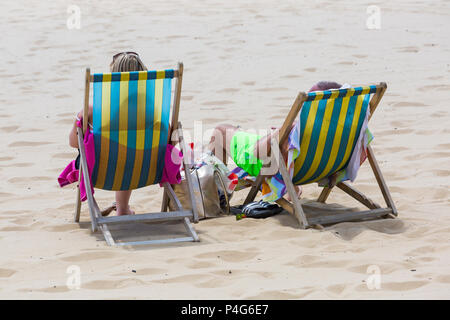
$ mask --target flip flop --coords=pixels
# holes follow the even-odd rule
[[[283,209],[276,204],[267,202],[261,201],[249,203],[245,206],[241,206],[233,207],[231,211],[232,213],[236,214],[236,219],[239,220],[243,218],[255,218],[259,219],[262,218],[266,218],[280,213]]]
[[[112,205],[101,211],[101,215],[104,217],[109,215],[112,211],[116,211],[117,207],[116,206],[116,202],[113,202]]]

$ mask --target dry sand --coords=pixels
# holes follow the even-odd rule
[[[81,10],[81,29],[69,30],[66,26],[70,1],[19,1],[3,2],[1,11],[0,114],[0,298],[45,299],[101,298],[129,299],[249,299],[256,298],[279,299],[355,299],[450,298],[450,194],[449,190],[450,156],[449,102],[450,94],[450,1],[375,1],[381,9],[381,30],[369,30],[366,26],[368,1],[282,1],[183,1],[75,1]],[[136,50],[150,68],[174,67],[177,61],[184,61],[185,69],[180,116],[185,128],[192,131],[194,120],[203,120],[204,130],[226,121],[257,130],[281,124],[298,91],[306,91],[318,80],[334,80],[355,85],[388,82],[388,90],[369,126],[375,136],[373,147],[399,212],[399,219],[337,224],[321,230],[300,230],[295,219],[286,213],[264,220],[246,219],[238,222],[231,216],[199,222],[196,227],[202,242],[135,248],[109,248],[99,234],[90,234],[87,207],[83,205],[81,226],[72,222],[75,196],[74,185],[60,189],[56,181],[58,174],[77,153],[68,147],[68,134],[75,113],[82,107],[84,68],[88,66],[95,72],[106,72],[112,55],[121,50]],[[131,199],[136,212],[158,211],[162,192],[152,187],[136,191]],[[367,163],[362,168],[355,184],[380,204],[383,200]],[[81,288],[73,291],[66,286],[68,266],[77,265],[81,271]],[[328,201],[352,207],[358,204],[340,191],[334,191]],[[370,290],[367,285],[373,270],[379,270],[381,288]],[[96,191],[99,202],[103,207],[112,201],[113,193]],[[320,191],[314,184],[304,187],[305,198],[316,198]],[[246,196],[241,192],[235,195],[232,203],[239,203]]]

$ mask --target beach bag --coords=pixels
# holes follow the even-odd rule
[[[201,157],[201,161],[197,161],[195,165],[189,171],[193,185],[193,192],[194,200],[198,209],[199,219],[203,219],[213,217],[217,217],[224,214],[230,214],[230,206],[229,202],[234,190],[234,188],[237,183],[237,177],[233,180],[233,175],[223,163],[219,159],[212,155],[207,154]],[[174,191],[179,199],[183,208],[190,210],[191,206],[186,178],[182,177],[181,183],[173,186]],[[169,201],[169,208],[174,211],[175,209]]]

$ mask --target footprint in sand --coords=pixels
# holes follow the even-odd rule
[[[229,262],[240,262],[250,260],[257,256],[259,253],[257,248],[252,248],[245,251],[224,250],[222,251],[209,252],[196,255],[195,258],[204,259],[220,259]]]
[[[399,266],[393,265],[380,265],[376,264],[380,269],[381,274],[389,274],[400,269],[402,269],[405,267],[398,265]],[[369,267],[372,265],[368,264],[363,264],[365,265],[354,266],[346,269],[349,271],[354,273],[363,274],[370,274],[368,273]]]
[[[302,76],[295,74],[290,74],[286,75],[279,77],[282,78],[285,79],[283,78],[290,79],[299,78]]]
[[[421,287],[427,284],[429,282],[425,281],[406,281],[404,282],[398,282],[382,283],[381,285],[382,289],[386,290],[399,291],[407,291],[416,289]]]
[[[73,123],[74,122],[74,118],[70,117],[72,118],[62,119],[54,121],[54,123],[60,124],[64,124],[68,125]]]
[[[163,279],[158,280],[154,280],[153,282],[162,283],[188,283],[195,284],[195,282],[202,282],[209,278],[211,279],[211,277],[204,274],[188,274],[190,275],[185,275],[173,277],[167,277]]]
[[[69,98],[72,96],[68,94],[58,94],[60,95],[55,95],[54,98],[59,99]]]
[[[352,45],[341,43],[337,43],[339,44],[334,44],[332,45],[336,47],[349,48],[357,48],[357,47]]]
[[[450,91],[450,85],[438,84],[436,85],[430,85],[422,86],[417,89],[420,91]]]
[[[232,93],[240,91],[240,89],[238,88],[226,88],[222,89],[216,92],[223,93],[221,92],[226,93]]]
[[[64,117],[62,118],[69,117],[74,117],[74,114],[72,113],[60,113],[55,116],[60,117]]]
[[[437,169],[435,170],[428,171],[435,175],[441,177],[449,177],[450,175],[450,170]]]
[[[18,184],[20,185],[25,183],[27,184],[32,181],[42,181],[40,182],[49,181],[54,181],[54,178],[53,178],[46,176],[37,176],[33,177],[13,177],[7,181],[13,184]]]
[[[246,296],[242,298],[244,299],[254,300],[252,299],[260,300],[279,300],[298,299],[303,298],[313,292],[313,290],[306,290],[308,291],[302,293],[296,294],[280,291],[265,291],[253,296]]]
[[[260,88],[255,90],[258,91],[267,92],[272,91],[270,92],[277,91],[284,91],[288,90],[287,88],[283,87],[268,87],[264,88]]]
[[[321,257],[312,255],[303,255],[301,256],[296,258],[292,261],[285,264],[285,265],[290,266],[300,266],[306,263],[306,264],[310,264],[322,258]]]
[[[14,196],[14,195],[10,193],[0,192],[0,199],[10,198],[10,197]]]
[[[53,287],[49,287],[40,289],[34,289],[32,290],[38,292],[53,293],[61,293],[70,291],[70,289],[66,286],[51,286]],[[23,289],[22,292],[28,292],[32,289]]]
[[[390,103],[388,104],[391,105],[395,107],[424,107],[428,106],[428,105],[421,103],[417,102],[413,102],[404,101],[400,102],[396,102]]]
[[[14,273],[15,275],[16,271],[11,269],[0,268],[0,278],[6,278],[11,277]]]
[[[123,280],[96,280],[85,283],[80,286],[85,289],[104,290],[118,289],[122,288],[129,287],[145,286],[149,284],[139,279],[125,279]]]
[[[327,291],[335,295],[341,295],[348,287],[348,285],[344,284],[338,284],[334,285],[331,285],[327,287],[326,288]]]
[[[65,77],[54,77],[56,78],[51,78],[46,81],[53,83],[60,82],[62,82],[72,80],[72,79]]]
[[[428,284],[428,282],[426,281],[405,281],[403,282],[381,282],[381,290],[400,291],[408,291],[416,289]],[[357,291],[362,292],[372,291],[372,290],[368,288],[368,285],[364,283],[364,284],[359,285],[353,290]]]
[[[214,105],[226,105],[235,103],[233,101],[225,100],[221,100],[219,101],[211,101],[203,102],[202,105],[209,105],[207,106]]]
[[[445,78],[442,76],[431,76],[426,78],[429,80],[440,80]]]
[[[49,142],[43,142],[25,141],[17,141],[7,145],[10,147],[34,147],[38,146],[47,145],[51,143]]]
[[[415,53],[419,52],[419,48],[415,46],[408,46],[404,47],[398,47],[395,49],[400,49],[396,52],[406,52]]]
[[[0,231],[5,232],[11,232],[26,231],[30,231],[30,227],[16,226],[12,227],[12,226],[8,227],[5,227],[0,229]]]
[[[24,225],[28,226],[33,224],[33,223],[37,220],[30,217],[17,217],[19,218],[15,218],[8,220],[12,223],[17,224],[15,225],[20,225],[24,226]]]
[[[348,65],[346,66],[351,65],[357,64],[357,63],[350,61],[342,61],[335,64],[342,65]]]
[[[53,158],[62,159],[74,159],[76,158],[76,154],[75,153],[65,152],[63,153],[57,153],[52,155]]]
[[[436,252],[440,250],[440,248],[435,246],[423,246],[410,251],[406,253],[406,256],[413,256],[411,257],[419,256],[423,254],[432,253]]]
[[[441,283],[450,283],[450,275],[440,275],[442,276],[438,276],[436,280]]]
[[[191,269],[197,269],[210,268],[216,266],[216,264],[210,262],[204,261],[199,261],[201,262],[196,262],[188,264],[187,267]]]
[[[47,226],[43,228],[43,229],[47,231],[54,232],[66,232],[75,230],[79,230],[80,228],[78,224],[66,224],[64,225]]]
[[[160,275],[165,273],[168,271],[166,269],[156,268],[145,268],[141,269],[138,269],[124,273],[124,272],[114,275],[117,276],[123,276],[128,277],[131,275],[130,274],[138,276],[139,276]]]
[[[188,101],[194,100],[192,99],[195,97],[191,96],[183,96],[182,95],[181,100]]]
[[[111,252],[107,251],[96,251],[92,252],[86,252],[74,255],[61,258],[62,261],[71,262],[87,261],[94,260],[107,259],[112,258],[117,256],[116,253]]]
[[[216,288],[223,287],[229,285],[230,285],[230,283],[229,279],[218,277],[220,278],[212,278],[194,285],[199,288]]]
[[[351,260],[340,260],[332,261],[328,260],[326,261],[321,261],[310,263],[305,263],[301,265],[304,268],[343,268],[351,264]]]
[[[12,126],[2,127],[0,129],[1,132],[5,132],[7,133],[15,131],[19,128],[19,126],[15,126],[16,125]]]

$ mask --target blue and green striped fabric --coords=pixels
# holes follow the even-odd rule
[[[158,183],[162,177],[166,148],[168,141],[169,118],[171,101],[171,84],[174,74],[174,70],[165,70],[161,71],[148,71],[93,74],[93,130],[95,149],[95,164],[92,175],[92,182],[95,188],[110,190],[130,190]]]
[[[310,92],[300,111],[300,153],[294,164],[294,170],[293,183],[299,185],[318,181],[346,167],[353,151],[360,133],[362,125],[368,111],[370,95],[377,91],[376,86],[367,86],[354,88],[314,92]]]

